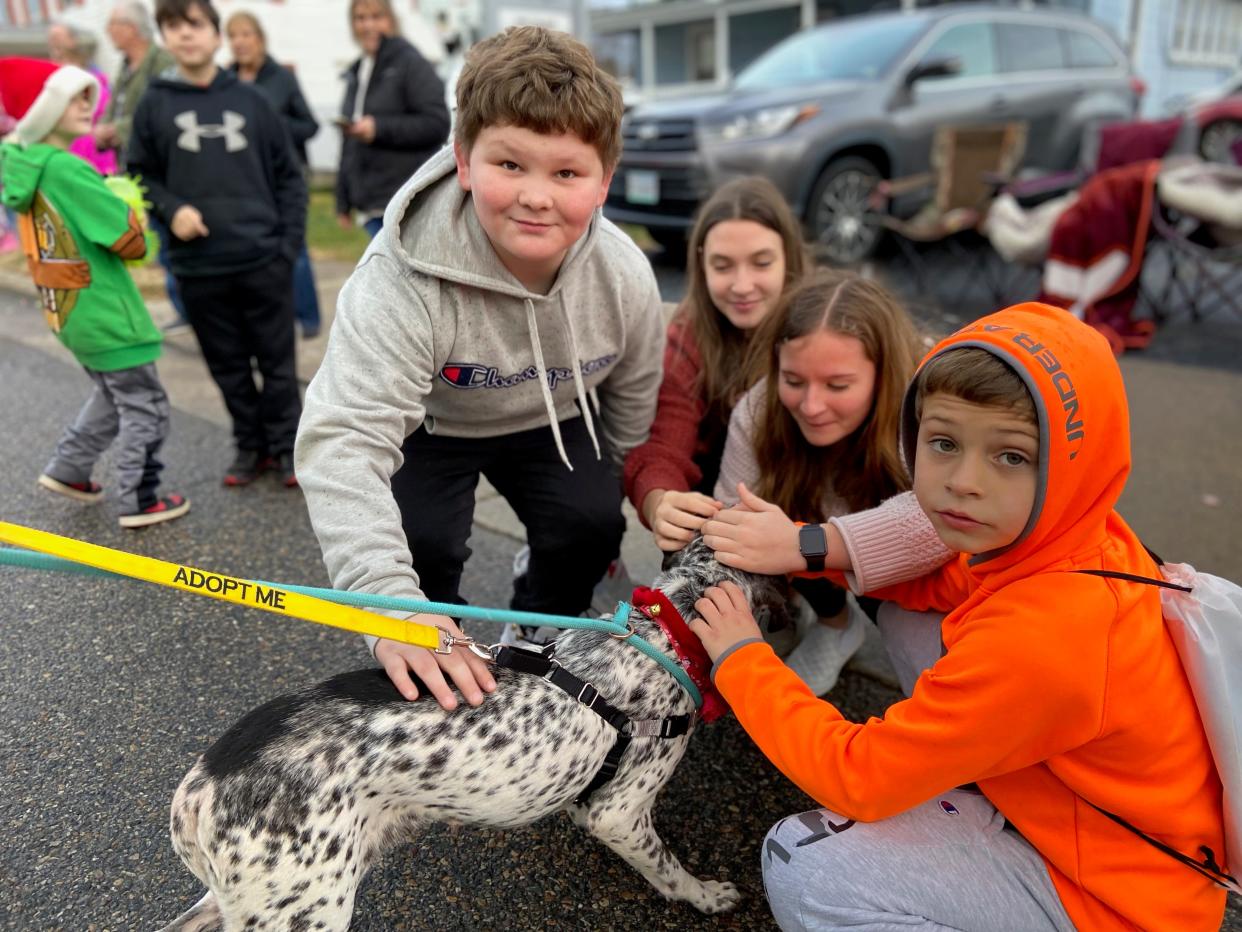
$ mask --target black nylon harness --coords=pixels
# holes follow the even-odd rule
[[[554,642],[541,652],[510,646],[499,647],[494,660],[498,666],[541,677],[576,699],[581,704],[597,714],[616,730],[617,734],[613,744],[601,766],[590,782],[575,799],[576,804],[585,804],[592,794],[615,776],[624,753],[634,737],[676,738],[687,734],[694,719],[694,713],[678,715],[660,720],[633,721],[601,696],[595,686],[564,669],[552,656]]]

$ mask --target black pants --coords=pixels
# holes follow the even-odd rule
[[[280,256],[257,268],[239,273],[208,277],[180,277],[179,282],[183,302],[210,372],[222,394],[233,423],[234,440],[238,449],[278,454],[292,451],[301,408],[296,375],[294,311],[292,297],[292,265]],[[255,384],[252,359],[262,378],[262,388]]]
[[[846,590],[826,579],[818,578],[793,578],[792,587],[801,594],[820,618],[832,617],[840,613],[846,606]],[[874,622],[876,618],[880,600],[864,596],[857,596],[856,601],[865,614]]]
[[[593,589],[619,551],[625,523],[621,510],[622,486],[601,436],[602,459],[598,460],[580,417],[560,424],[564,444],[574,471],[562,464],[549,426],[493,438],[457,438],[432,435],[420,427],[403,445],[404,464],[392,478],[392,492],[402,514],[403,526],[422,589],[430,600],[462,604],[458,590],[465,562],[472,553],[467,543],[472,529],[476,486],[482,473],[513,508],[526,528],[530,552],[529,569],[515,581],[512,609],[575,616],[589,607]]]

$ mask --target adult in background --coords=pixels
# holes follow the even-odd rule
[[[399,34],[399,25],[389,0],[351,0],[349,11],[351,29],[363,55],[344,73],[347,85],[339,122],[344,136],[337,178],[336,203],[339,224],[344,228],[353,226],[355,211],[372,238],[381,229],[384,210],[394,193],[446,140],[450,124],[443,84],[423,55]]]
[[[155,44],[152,19],[146,7],[138,0],[127,0],[115,6],[109,16],[106,28],[110,40],[122,57],[120,68],[111,85],[111,98],[106,107],[102,119],[94,128],[92,135],[97,148],[115,150],[119,170],[124,171],[132,127],[133,113],[152,78],[176,65],[168,51]],[[175,311],[175,319],[162,329],[168,334],[189,330],[189,324],[168,256],[169,232],[157,218],[149,215],[149,221],[158,236],[160,245],[158,258],[165,271],[165,284],[169,299]]]
[[[308,176],[307,142],[317,133],[319,127],[303,95],[296,77],[292,71],[274,61],[267,53],[267,37],[258,19],[249,12],[239,11],[232,14],[226,22],[225,31],[233,58],[230,69],[241,81],[252,84],[267,97],[273,108],[282,119],[290,136],[304,175]],[[304,239],[294,267],[293,280],[295,313],[303,338],[310,339],[319,336],[321,323],[319,305],[313,272],[306,243]]]
[[[49,56],[55,63],[74,65],[92,75],[98,83],[99,94],[96,108],[92,115],[92,123],[96,125],[105,112],[110,96],[109,85],[105,75],[94,63],[98,42],[92,33],[65,23],[54,23],[49,27],[47,38]],[[73,141],[67,150],[88,162],[104,175],[115,174],[118,168],[115,150],[98,147],[90,133]]]

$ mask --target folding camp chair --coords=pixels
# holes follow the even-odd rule
[[[1152,232],[1145,264],[1145,274],[1141,292],[1157,323],[1186,312],[1194,322],[1216,312],[1230,313],[1242,320],[1242,166],[1205,162],[1193,162],[1165,167],[1156,178],[1158,207],[1152,211]]]
[[[937,244],[968,265],[957,298],[975,284],[976,272],[996,291],[991,250],[969,249],[962,241],[962,235],[976,233],[1000,184],[1011,178],[1024,153],[1027,130],[1026,123],[1013,123],[943,127],[934,135],[930,172],[877,183],[871,203],[881,225],[889,231],[911,265],[920,294],[929,293],[929,265]],[[889,214],[891,201],[921,192],[931,195],[913,216],[906,220]]]

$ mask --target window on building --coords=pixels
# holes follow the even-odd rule
[[[969,77],[993,75],[997,72],[995,44],[991,25],[987,23],[969,23],[950,28],[933,42],[923,57],[923,61],[955,57],[960,63],[959,77]]]
[[[1172,0],[1172,33],[1168,57],[1175,63],[1205,66],[1234,67],[1238,65],[1242,44],[1242,3],[1237,0]]]
[[[728,65],[732,73],[736,74],[781,40],[799,31],[801,24],[801,9],[797,6],[734,15],[729,18],[728,36],[729,40]]]
[[[1058,30],[1049,26],[1014,23],[999,23],[996,27],[998,35],[999,59],[1002,72],[1021,72],[1059,70],[1066,67],[1066,57]]]
[[[623,84],[641,84],[642,76],[641,43],[639,30],[635,29],[620,32],[594,35],[592,39],[593,52],[597,61],[603,69],[611,74]]]
[[[715,22],[712,18],[685,23],[678,23],[656,26],[655,36],[656,85],[665,85],[715,80]]]

